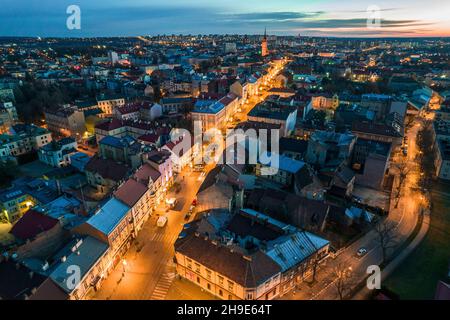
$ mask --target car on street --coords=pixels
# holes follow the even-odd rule
[[[165,216],[160,216],[157,221],[157,226],[161,228],[165,226],[167,224],[168,218]]]
[[[195,205],[191,205],[189,209],[189,210],[185,216],[185,219],[186,221],[189,220],[193,213],[195,209]]]
[[[358,250],[356,254],[358,257],[362,257],[367,254],[367,249],[363,247],[362,247],[359,249]]]

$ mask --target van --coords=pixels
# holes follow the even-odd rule
[[[167,224],[168,218],[165,216],[160,216],[157,221],[157,226],[162,228],[163,227]]]

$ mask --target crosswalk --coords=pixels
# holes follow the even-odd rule
[[[152,300],[164,300],[171,285],[175,277],[176,276],[174,272],[170,273],[164,273],[158,281],[156,286],[152,294],[151,299]]]
[[[162,241],[165,235],[164,233],[155,233],[151,239],[151,241],[157,241],[155,242]]]

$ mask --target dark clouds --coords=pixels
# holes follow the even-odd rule
[[[229,13],[230,8],[218,7],[196,6],[195,1],[191,6],[182,5],[176,6],[163,2],[157,3],[152,1],[145,5],[133,6],[131,1],[118,2],[113,0],[110,5],[108,1],[102,2],[83,0],[74,1],[70,0],[53,0],[27,1],[27,5],[20,1],[4,0],[0,13],[0,36],[110,36],[145,35],[181,33],[187,34],[232,33],[262,33],[265,27],[272,33],[283,34],[296,34],[299,30],[303,32],[320,33],[320,29],[335,29],[333,33],[339,33],[339,29],[359,29],[355,34],[369,34],[374,32],[366,28],[368,20],[359,18],[347,19],[326,19],[327,13],[322,11],[310,12],[293,11]],[[66,7],[71,4],[79,4],[81,8],[81,30],[67,30],[66,25]],[[417,20],[381,20],[381,28],[387,28],[417,28],[430,24]],[[381,10],[399,10],[395,8],[387,8]]]

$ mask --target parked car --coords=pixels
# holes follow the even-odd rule
[[[362,246],[359,250],[358,248],[357,255],[358,257],[362,257],[367,254],[367,249],[363,247]]]
[[[157,226],[162,228],[163,227],[167,224],[168,218],[165,216],[160,216],[157,221]]]
[[[166,203],[169,208],[172,209],[175,207],[178,202],[176,198],[168,198],[170,199],[166,199]]]

